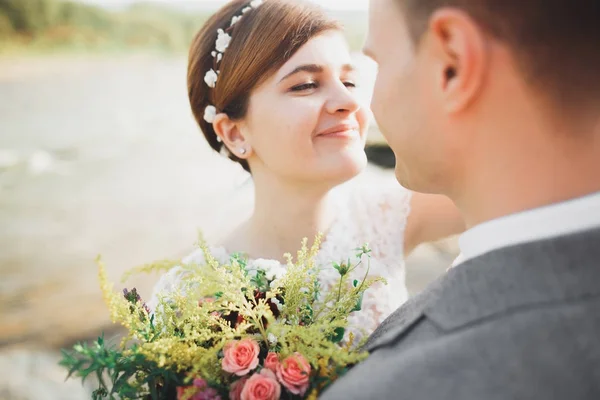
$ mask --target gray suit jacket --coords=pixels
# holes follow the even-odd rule
[[[366,348],[372,353],[368,359],[353,368],[322,395],[322,400],[345,399],[414,399],[423,400],[446,399],[484,400],[531,399],[537,400],[566,399],[600,400],[600,228],[580,233],[516,246],[494,251],[459,265],[391,315],[371,336]]]

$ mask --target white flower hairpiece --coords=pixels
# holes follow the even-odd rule
[[[211,88],[215,88],[218,77],[217,72],[216,72],[212,69],[210,69],[205,75],[204,80],[207,85]]]
[[[218,34],[216,42],[216,48],[217,52],[222,53],[224,53],[227,48],[228,47],[231,40],[231,36],[222,29],[218,29]]]
[[[220,72],[217,66],[223,58],[223,54],[230,44],[232,38],[230,34],[233,26],[242,19],[243,15],[252,10],[257,8],[263,4],[263,0],[254,0],[241,10],[241,14],[236,15],[232,17],[229,27],[225,29],[219,28],[217,31],[217,38],[215,44],[215,50],[210,53],[214,59],[213,68],[206,72],[204,79],[205,82],[209,88],[215,88],[218,80],[218,76]],[[204,120],[209,123],[213,122],[217,112],[216,108],[209,104],[205,109],[204,116]]]
[[[209,123],[213,123],[216,116],[217,115],[217,111],[215,107],[211,105],[209,105],[205,108],[204,113],[204,120]]]

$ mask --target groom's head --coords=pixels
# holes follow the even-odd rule
[[[509,153],[528,146],[527,140],[545,140],[536,131],[562,126],[565,135],[574,134],[575,125],[598,120],[600,106],[600,2],[596,0],[371,0],[369,35],[364,51],[380,65],[372,105],[375,116],[397,159],[396,175],[401,183],[415,190],[451,194],[459,189],[466,170],[478,167],[497,152]],[[520,129],[529,130],[531,138],[525,138]]]

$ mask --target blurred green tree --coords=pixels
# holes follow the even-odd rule
[[[100,7],[71,0],[0,0],[0,41],[5,42],[13,41],[17,48],[49,49],[74,47],[80,49],[98,50],[103,48],[116,49],[155,49],[172,52],[185,52],[197,31],[209,16],[201,12],[192,13],[170,7],[168,3],[162,4],[147,2],[136,3],[122,10],[108,10]],[[366,27],[366,22],[363,14],[342,12],[334,16],[344,22],[347,28],[346,35],[353,51],[360,48]]]

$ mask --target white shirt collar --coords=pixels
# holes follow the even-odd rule
[[[461,253],[454,262],[453,266],[491,251],[510,246],[560,236],[590,229],[600,227],[600,191],[586,196],[514,214],[485,222],[468,230],[459,237],[459,245]]]

